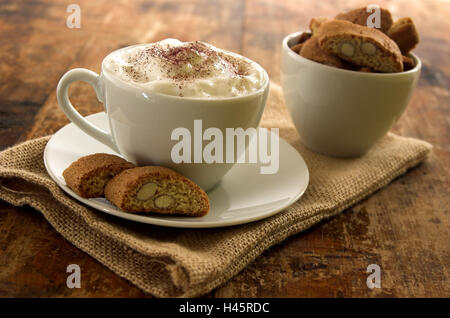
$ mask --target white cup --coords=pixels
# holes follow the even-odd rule
[[[171,96],[144,90],[106,71],[102,62],[102,70],[100,75],[86,69],[79,68],[68,71],[59,81],[57,89],[57,98],[60,106],[69,119],[83,131],[122,155],[125,159],[138,165],[159,165],[171,168],[191,179],[206,191],[214,187],[233,165],[233,163],[174,163],[171,156],[172,147],[179,141],[171,140],[172,131],[179,127],[187,128],[191,133],[193,140],[194,128],[194,120],[202,120],[203,131],[211,126],[220,129],[224,137],[228,128],[256,128],[259,124],[267,98],[269,87],[269,78],[266,72],[262,69],[264,76],[264,83],[261,89],[248,95],[228,98],[198,98]],[[75,81],[85,81],[94,87],[98,100],[104,104],[109,123],[111,134],[93,125],[78,113],[68,99],[68,86]],[[202,141],[202,149],[208,142]],[[224,146],[224,158],[226,150]],[[192,143],[192,154],[194,148]]]
[[[416,64],[414,68],[405,72],[397,73],[368,73],[345,70],[321,64],[302,57],[289,48],[297,42],[301,32],[296,32],[285,37],[282,43],[281,64],[281,81],[286,103],[303,144],[314,151],[324,154],[339,157],[353,157],[363,155],[382,137],[386,134],[402,114],[408,103],[419,78],[421,67],[421,61],[416,55],[410,54]]]

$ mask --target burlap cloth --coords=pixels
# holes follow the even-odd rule
[[[266,249],[328,217],[335,215],[389,183],[393,179],[425,159],[432,146],[424,141],[388,134],[363,157],[355,159],[338,159],[326,157],[309,151],[299,143],[298,136],[284,106],[280,86],[273,84],[263,118],[262,127],[280,127],[280,135],[299,151],[307,163],[310,173],[310,184],[304,196],[297,202],[282,212],[264,220],[234,227],[207,229],[186,229],[162,227],[136,223],[111,216],[84,206],[64,193],[48,175],[43,162],[43,151],[49,137],[28,141],[0,153],[0,198],[18,206],[29,205],[40,211],[55,229],[65,238],[119,275],[127,279],[146,292],[162,297],[173,296],[191,297],[204,294],[225,282],[244,268]]]

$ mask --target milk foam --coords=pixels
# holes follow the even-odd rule
[[[113,52],[105,58],[103,65],[104,70],[114,74],[122,80],[128,82],[145,90],[175,96],[205,98],[212,97],[223,98],[248,95],[262,88],[267,80],[264,70],[257,64],[242,56],[219,49],[209,44],[200,41],[192,42],[183,42],[173,39],[167,39],[162,41],[150,44],[137,45]]]

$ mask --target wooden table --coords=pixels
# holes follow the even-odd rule
[[[397,17],[412,16],[421,33],[421,43],[415,51],[423,60],[423,70],[419,85],[406,112],[393,129],[397,134],[424,139],[434,145],[433,153],[427,161],[343,214],[291,238],[267,251],[238,275],[208,295],[212,297],[280,297],[348,297],[385,296],[389,297],[450,296],[449,281],[450,140],[450,36],[450,3],[442,1],[382,1]],[[273,81],[279,82],[280,40],[288,33],[307,27],[310,17],[335,15],[337,11],[357,7],[358,1],[278,1],[272,0],[204,1],[77,1],[81,9],[81,29],[71,29],[66,26],[68,1],[33,0],[0,2],[0,145],[2,149],[24,140],[51,134],[68,122],[57,106],[55,95],[56,84],[64,72],[75,67],[86,67],[98,72],[102,58],[109,52],[123,46],[173,37],[183,40],[201,40],[244,55],[260,63],[268,72]],[[16,208],[0,200],[0,296],[95,296],[146,296],[141,291],[100,264],[57,234],[37,211],[26,207]],[[93,91],[87,84],[77,83],[70,88],[73,103],[85,115],[103,110],[102,105],[96,102]],[[382,289],[370,290],[366,285],[366,267],[374,262],[382,268]],[[82,270],[82,289],[66,288],[66,266],[72,263],[79,264]]]

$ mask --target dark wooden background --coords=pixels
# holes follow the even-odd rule
[[[312,296],[333,297],[413,297],[450,296],[449,283],[450,137],[450,35],[450,1],[298,1],[253,0],[221,1],[200,0],[182,1],[75,1],[81,6],[81,29],[66,28],[67,7],[72,1],[29,0],[31,1],[0,1],[0,150],[21,141],[50,134],[68,122],[57,106],[55,95],[56,84],[64,72],[75,67],[86,67],[98,72],[102,58],[109,52],[123,46],[173,37],[182,40],[202,40],[222,48],[240,53],[260,63],[268,72],[273,81],[279,82],[280,42],[286,34],[307,27],[310,18],[318,16],[334,16],[337,12],[370,3],[377,3],[387,7],[398,17],[412,16],[419,29],[422,41],[415,51],[423,60],[423,70],[419,85],[406,112],[393,129],[397,134],[424,139],[434,145],[433,153],[427,161],[366,200],[337,217],[291,238],[267,251],[238,275],[206,296],[213,297],[278,297],[308,297]],[[26,207],[16,208],[0,200],[0,296],[79,296],[146,296],[141,291],[100,264],[57,234],[37,211]],[[84,115],[101,111],[103,106],[96,102],[93,91],[88,85],[77,83],[70,88],[72,101]],[[366,285],[366,267],[373,263],[380,264],[382,271],[382,289],[369,290]],[[72,263],[79,264],[82,270],[82,289],[66,288],[66,266]]]

